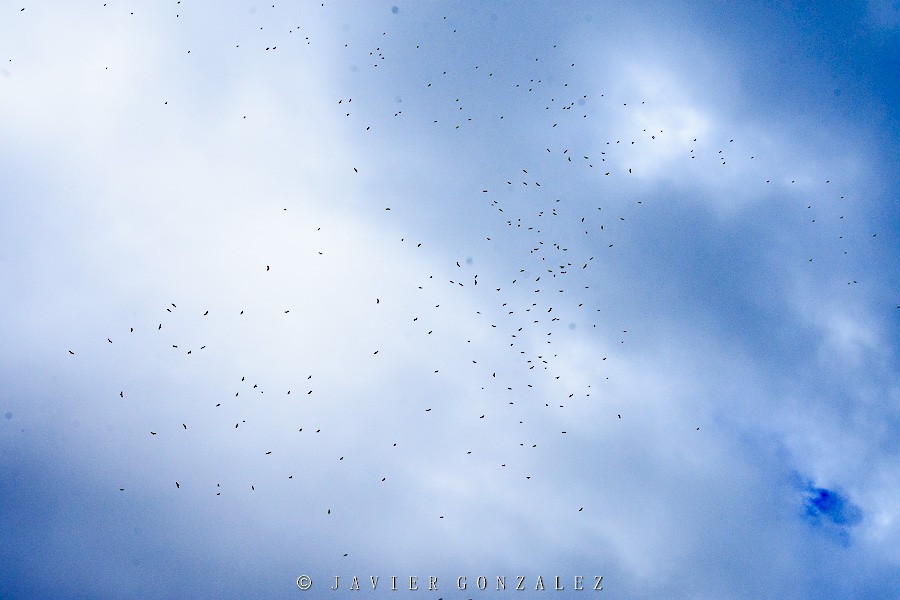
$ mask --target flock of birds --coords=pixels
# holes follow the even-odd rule
[[[461,200],[473,209],[483,250],[494,246],[502,259],[490,264],[461,251],[440,268],[450,277],[424,273],[416,287],[400,291],[418,309],[407,317],[413,345],[423,342],[448,323],[439,313],[442,303],[426,304],[419,294],[468,300],[480,309],[472,317],[483,328],[486,347],[460,333],[441,331],[447,343],[459,343],[471,362],[467,377],[479,382],[478,410],[467,417],[475,423],[492,420],[513,428],[533,418],[535,406],[544,411],[563,411],[572,404],[609,404],[602,392],[616,354],[612,351],[577,383],[566,381],[564,363],[570,357],[556,348],[567,335],[601,336],[609,349],[629,343],[629,324],[603,321],[599,272],[622,251],[628,252],[632,229],[640,227],[649,203],[648,195],[627,195],[629,177],[638,180],[642,162],[627,159],[668,140],[666,128],[643,128],[589,146],[577,132],[599,125],[591,118],[603,110],[642,110],[645,100],[617,99],[607,92],[594,97],[576,86],[580,80],[577,61],[569,60],[560,44],[534,42],[538,55],[525,58],[515,69],[486,56],[485,63],[463,67],[453,60],[410,89],[411,102],[380,106],[368,87],[348,90],[333,102],[334,114],[349,123],[352,136],[403,135],[405,129],[430,132],[438,146],[456,135],[471,138],[514,130],[525,123],[534,128],[529,138],[551,140],[520,152],[528,156],[515,168],[500,160],[490,179],[471,185],[470,196]],[[435,62],[432,38],[443,38],[450,46],[465,24],[443,16],[418,43],[407,44],[390,24],[362,49],[355,38],[328,48],[310,26],[260,27],[245,39],[233,41],[233,51],[252,55],[297,52],[299,45],[349,59],[352,73],[368,72],[369,82],[388,70],[392,78],[413,67],[402,62],[418,53]],[[153,322],[122,326],[122,331],[101,336],[102,343],[115,346],[120,335],[155,336],[151,341],[187,358],[214,348],[213,343],[185,346],[171,317],[179,311],[192,311],[197,319],[211,318],[210,312],[194,301],[189,309],[170,301]],[[210,409],[235,413],[227,427],[240,436],[247,396],[271,391],[250,374],[234,374],[230,396],[219,398]],[[703,154],[704,140],[684,152],[684,162],[705,161],[712,168],[727,169],[734,163],[759,162],[755,155],[734,150],[736,139],[722,139],[712,155]],[[597,201],[571,197],[568,180],[593,181],[594,189],[616,179],[616,197]],[[302,373],[290,389],[271,392],[290,400],[318,401],[316,373]],[[188,419],[178,423],[148,425],[146,434],[161,443],[190,429]],[[410,227],[402,206],[385,202],[378,217],[395,229]],[[403,252],[416,253],[429,243],[413,230],[401,239]],[[438,419],[453,407],[424,404],[411,408]],[[843,199],[828,179],[819,186],[832,207]],[[295,426],[297,435],[327,435],[320,426]],[[361,164],[346,167],[346,177],[366,178],[366,168]],[[604,412],[614,423],[628,419],[627,407]],[[372,474],[372,484],[391,485],[390,473]],[[370,361],[389,360],[377,344],[370,349]],[[177,2],[173,18],[183,20],[190,3]],[[197,484],[186,477],[170,482],[179,491]],[[520,439],[517,446],[540,453],[537,441]],[[497,470],[514,469],[514,459],[497,459]],[[523,469],[516,476],[530,482],[542,474]],[[573,499],[572,512],[583,512],[589,502]],[[284,464],[284,479],[294,479],[289,457]],[[129,401],[129,389],[120,389],[113,400]],[[845,216],[819,213],[809,223]],[[257,266],[267,276],[276,274],[271,263]],[[369,300],[379,311],[387,304],[379,296]],[[244,319],[244,309],[236,307],[229,319]],[[224,482],[216,482],[209,492],[221,496]],[[437,198],[432,209],[451,216]],[[251,123],[255,115],[241,113],[234,118]],[[703,435],[697,423],[685,435]],[[332,458],[337,465],[349,455],[339,453]],[[259,447],[260,456],[271,456],[272,449]],[[186,61],[198,55],[185,47]],[[393,449],[404,444],[400,438],[389,443]],[[391,14],[399,18],[403,10],[393,6]],[[117,484],[118,492],[128,492],[128,485]],[[316,7],[328,16],[328,3]],[[481,100],[483,94],[493,100],[488,107]],[[160,105],[171,106],[169,98],[159,98]],[[257,494],[257,481],[245,485]],[[324,514],[332,515],[332,507],[321,507]],[[553,433],[565,438],[566,428]]]

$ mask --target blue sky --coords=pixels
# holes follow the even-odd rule
[[[0,594],[4,597],[506,597],[495,578],[525,575],[529,596],[641,598],[895,598],[900,585],[900,370],[898,366],[898,26],[898,3],[759,3],[271,2],[263,4],[96,2],[38,3],[0,3],[0,382]],[[438,577],[439,591],[385,591],[389,577]],[[571,590],[574,576],[600,576],[603,592]],[[351,577],[382,579],[376,591],[347,591]],[[566,592],[533,590],[538,577],[567,584]],[[296,587],[300,575],[312,577],[311,591]],[[488,577],[489,590],[473,589],[478,576]]]

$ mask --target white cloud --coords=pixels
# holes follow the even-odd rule
[[[120,498],[133,518],[171,520],[172,528],[145,532],[129,549],[167,546],[187,564],[287,577],[300,566],[331,575],[342,569],[445,567],[473,569],[600,565],[618,588],[636,596],[677,583],[701,597],[737,597],[754,581],[803,593],[819,558],[832,552],[798,517],[804,502],[789,473],[841,490],[865,515],[839,568],[889,550],[897,535],[891,440],[897,392],[891,385],[891,337],[866,302],[819,298],[858,263],[837,267],[819,257],[843,256],[832,217],[846,212],[852,234],[868,227],[824,182],[833,172],[844,190],[871,179],[857,146],[837,152],[824,125],[744,110],[730,63],[649,48],[625,59],[608,44],[605,76],[589,83],[591,158],[613,173],[606,189],[581,171],[558,169],[559,144],[581,139],[572,118],[556,130],[551,158],[532,166],[528,191],[497,193],[515,163],[543,139],[532,100],[514,100],[506,86],[536,69],[509,56],[496,88],[483,81],[467,90],[466,106],[503,107],[513,133],[482,122],[463,132],[437,130],[428,112],[442,101],[415,91],[400,60],[414,51],[374,18],[362,32],[317,20],[299,20],[317,47],[283,45],[283,55],[232,47],[260,42],[281,24],[268,7],[196,40],[161,13],[124,27],[119,13],[106,22],[67,6],[60,24],[20,30],[12,46],[22,49],[3,81],[4,132],[32,168],[17,175],[15,193],[45,206],[17,211],[1,250],[16,291],[3,293],[5,338],[18,341],[5,355],[18,382],[7,421],[26,431],[65,431],[48,446],[82,466],[78,481],[127,490]],[[662,198],[661,189],[692,197],[699,208],[770,243],[763,265],[732,261],[772,285],[746,301],[764,317],[813,341],[808,355],[779,357],[748,315],[732,315],[715,294],[682,303],[646,267],[659,250],[636,247],[633,229],[660,217],[633,194]],[[582,233],[575,213],[596,210],[589,195],[604,193],[602,218],[616,250]],[[594,253],[598,259],[580,274],[544,273],[543,257],[578,257],[578,266]],[[360,68],[370,47],[389,49],[385,82]],[[504,224],[520,215],[542,232],[543,254],[527,254],[539,236]],[[704,256],[709,270],[731,276],[723,256],[685,251],[686,260]],[[539,274],[555,284],[538,295],[523,284]],[[558,216],[534,216],[562,195]],[[470,34],[466,57],[479,55],[479,36]],[[428,35],[450,38],[438,16]],[[438,56],[414,64],[437,73]],[[376,124],[379,136],[364,137],[363,121]],[[84,530],[97,524],[85,504]],[[404,96],[386,110],[377,99]],[[835,377],[835,394],[816,378]],[[337,103],[353,89],[354,108]],[[272,572],[258,557],[276,555]],[[773,211],[771,229],[758,215]]]
[[[877,29],[890,32],[896,30],[900,24],[900,8],[897,3],[891,0],[870,0],[867,4],[867,20],[869,25]]]

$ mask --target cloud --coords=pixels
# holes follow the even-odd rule
[[[895,31],[900,24],[900,9],[895,2],[887,0],[870,0],[867,4],[867,15],[869,24],[878,29],[888,31]]]
[[[757,81],[738,52],[696,12],[675,16],[653,7],[585,16],[586,10],[409,7],[372,14],[350,6],[320,4],[213,13],[198,5],[132,15],[121,7],[96,15],[66,6],[72,27],[22,20],[2,101],[10,200],[1,204],[0,265],[10,284],[1,289],[3,381],[4,514],[14,515],[6,557],[20,575],[7,593],[50,595],[85,589],[112,596],[137,590],[164,596],[183,591],[240,595],[293,593],[296,576],[447,574],[604,574],[607,589],[625,598],[683,592],[696,597],[742,598],[748,589],[778,589],[795,598],[856,591],[883,597],[896,572],[895,336],[882,307],[891,271],[882,265],[884,181],[863,138],[837,139],[864,126],[741,95]],[[821,571],[849,573],[845,582],[822,582]]]

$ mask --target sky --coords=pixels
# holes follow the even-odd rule
[[[898,2],[390,2],[34,1],[0,2],[0,548],[2,598],[422,598],[900,598],[900,167]]]

